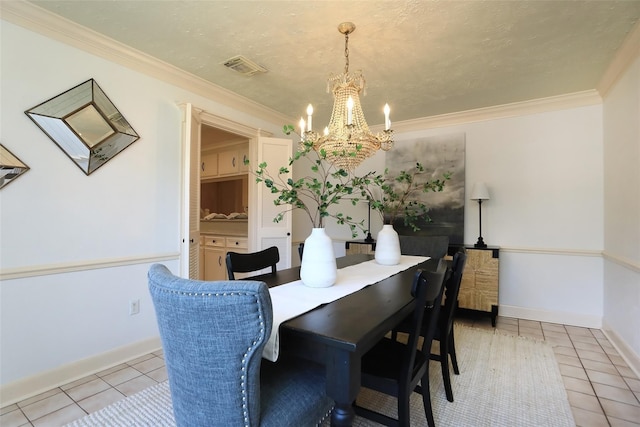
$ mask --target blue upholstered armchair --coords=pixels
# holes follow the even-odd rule
[[[172,275],[166,267],[156,264],[149,271],[149,287],[156,312],[168,375],[175,419],[178,426],[198,427],[223,426],[315,426],[330,414],[333,402],[325,396],[325,379],[322,367],[291,359],[273,363],[262,359],[262,352],[272,328],[272,306],[267,286],[263,282],[249,281],[228,281],[206,282],[183,279]]]

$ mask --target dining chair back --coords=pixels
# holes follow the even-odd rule
[[[356,400],[354,407],[356,414],[387,426],[410,426],[410,395],[420,383],[426,392],[422,394],[425,415],[430,427],[435,426],[429,392],[429,357],[431,344],[441,304],[444,277],[446,272],[446,262],[441,260],[436,271],[431,272],[418,270],[414,276],[411,292],[415,299],[415,307],[410,317],[410,329],[406,343],[385,337],[363,356],[361,366],[361,386],[396,397],[399,417],[395,419],[372,409],[359,406]],[[419,346],[419,338],[422,334],[424,338],[423,343]]]
[[[177,426],[194,427],[219,426],[315,426],[330,414],[333,402],[324,395],[326,386],[324,371],[316,365],[304,362],[280,361],[273,363],[262,360],[262,353],[272,329],[273,315],[269,291],[265,283],[256,281],[225,281],[205,282],[175,277],[164,265],[154,264],[148,274],[149,288],[156,314],[168,377],[174,416]]]
[[[276,274],[276,265],[280,260],[278,247],[273,246],[261,251],[252,253],[228,252],[226,256],[226,266],[229,280],[235,280],[235,273],[248,273],[271,267],[271,274]]]
[[[405,255],[426,256],[436,259],[441,259],[447,255],[449,243],[449,236],[412,236],[400,235],[399,238],[401,254]]]
[[[439,354],[430,353],[430,359],[440,361],[445,391],[448,401],[452,402],[454,401],[450,377],[449,366],[449,357],[455,374],[458,375],[459,371],[455,349],[454,332],[454,323],[455,311],[458,305],[458,296],[467,256],[463,249],[454,254],[451,270],[451,274],[445,284],[444,304],[439,315],[438,326],[433,339],[439,341],[440,345]]]

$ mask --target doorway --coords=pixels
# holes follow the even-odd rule
[[[200,263],[201,253],[201,215],[206,208],[201,205],[201,191],[203,166],[212,176],[205,176],[206,184],[227,185],[247,189],[239,201],[235,199],[231,213],[247,213],[245,249],[251,253],[266,245],[277,245],[282,252],[280,269],[290,267],[291,251],[291,223],[289,214],[288,219],[277,227],[264,227],[260,225],[270,213],[263,213],[263,206],[273,206],[273,199],[264,188],[254,184],[248,169],[252,163],[256,165],[263,154],[259,147],[269,146],[276,147],[281,156],[272,164],[284,164],[291,154],[291,141],[269,138],[270,133],[231,121],[193,107],[191,104],[181,104],[184,116],[183,137],[182,221],[181,276],[196,279],[202,275]],[[214,168],[211,158],[207,159],[205,152],[214,151],[209,144],[214,144],[217,157]],[[236,181],[246,179],[246,185],[237,182],[233,183],[221,184],[222,181]],[[239,226],[240,222],[228,222],[227,225]],[[249,159],[250,165],[245,165],[244,159]],[[212,212],[213,207],[209,207],[209,214],[219,212]],[[210,167],[202,163],[209,160]],[[239,170],[244,167],[245,171]]]

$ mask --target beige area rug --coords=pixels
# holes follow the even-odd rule
[[[455,402],[446,401],[439,363],[431,362],[430,385],[435,421],[437,426],[476,427],[552,426],[556,427],[575,426],[568,400],[553,350],[546,342],[503,334],[497,332],[458,326],[455,331],[460,375],[451,375]],[[175,426],[167,382],[149,388],[67,425],[71,427],[166,426]],[[396,416],[395,399],[364,389],[358,398],[359,404]],[[412,426],[427,426],[421,396],[414,393],[411,400]],[[377,426],[378,424],[357,417],[353,426]]]
[[[467,427],[516,427],[533,426],[574,427],[575,424],[557,362],[552,347],[543,341],[509,335],[496,331],[456,326],[455,331],[456,350],[460,375],[451,374],[454,402],[447,402],[439,362],[432,361],[430,365],[430,382],[431,398],[436,426]],[[360,405],[397,417],[396,400],[364,388],[357,399]],[[427,426],[421,395],[413,393],[411,399],[411,426]],[[378,424],[358,417],[353,426],[377,426]]]

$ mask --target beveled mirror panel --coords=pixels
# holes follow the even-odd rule
[[[90,174],[138,139],[138,135],[94,80],[91,79],[51,99],[30,109],[25,112],[74,162],[86,175]]]
[[[27,171],[30,168],[25,164],[2,145],[0,143],[0,189],[12,182],[18,177]]]

